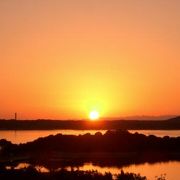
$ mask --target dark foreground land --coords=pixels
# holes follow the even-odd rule
[[[145,162],[149,162],[151,163],[159,161],[180,160],[180,137],[173,138],[166,136],[162,138],[151,135],[147,136],[138,133],[132,134],[124,130],[118,130],[114,131],[108,131],[103,135],[99,132],[94,135],[87,134],[78,136],[72,135],[66,135],[58,134],[54,136],[52,135],[44,138],[40,138],[32,142],[17,145],[5,140],[0,140],[0,179],[52,179],[85,179],[89,180],[94,179],[108,179],[106,180],[112,179],[111,173],[103,175],[93,171],[92,172],[74,171],[73,167],[77,167],[84,164],[84,162],[92,162],[100,166],[115,166],[120,167],[134,163],[136,164]],[[126,174],[122,172],[115,178],[121,180],[141,180],[146,178],[132,173]],[[30,168],[20,169],[15,169],[20,162],[25,162],[31,164]],[[38,164],[50,170],[49,172],[44,173],[38,172],[34,167]],[[72,171],[63,170],[63,168],[69,166],[73,168]],[[61,170],[56,171],[60,166]],[[5,168],[10,166],[10,169]]]
[[[3,169],[1,166],[0,173],[0,179],[10,180],[14,179],[15,180],[25,180],[23,179],[30,180],[110,180],[114,179],[119,180],[146,180],[148,179],[144,176],[140,176],[139,174],[129,173],[125,173],[122,171],[113,178],[112,174],[110,173],[101,174],[96,171],[70,171],[64,170],[54,171],[43,173],[39,172],[32,166],[30,166],[30,167],[18,170],[13,169],[9,170]],[[165,180],[163,179],[157,179],[160,180]]]
[[[166,120],[114,120],[110,121],[106,120],[101,120],[96,122],[92,122],[84,120],[54,120],[0,120],[0,130],[44,130],[61,129],[65,129],[86,130],[92,129],[99,130],[107,130],[118,129],[139,130],[143,130],[141,129],[148,130],[179,130],[180,128],[180,117],[170,119]]]

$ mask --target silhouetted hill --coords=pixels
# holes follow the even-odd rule
[[[111,152],[115,153],[120,152],[159,152],[164,153],[175,152],[180,153],[180,137],[173,138],[166,136],[162,138],[151,135],[150,136],[146,136],[142,134],[134,133],[136,134],[129,133],[128,131],[118,130],[116,131],[107,131],[103,136],[99,131],[94,135],[87,134],[78,136],[72,135],[66,135],[58,134],[54,136],[52,135],[42,138],[40,138],[32,142],[28,142],[24,144],[17,145],[5,140],[0,140],[1,154],[4,156],[9,154],[13,154],[15,155],[25,153],[32,153],[62,152],[71,153],[88,152],[86,153],[95,152]]]

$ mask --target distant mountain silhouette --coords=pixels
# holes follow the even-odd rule
[[[111,117],[103,117],[100,119],[104,120],[102,119],[109,120],[165,120],[170,119],[178,116],[176,115],[169,115],[155,116],[139,115],[137,116],[127,116]]]
[[[178,117],[171,118],[167,120],[173,122],[171,121],[175,122],[178,122],[179,124],[180,120],[180,116],[176,116]]]

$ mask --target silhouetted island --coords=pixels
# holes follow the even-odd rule
[[[34,161],[50,162],[59,160],[59,164],[67,161],[71,164],[78,162],[89,161],[101,162],[110,161],[111,163],[115,160],[118,160],[120,164],[126,163],[145,162],[165,161],[172,160],[180,160],[180,137],[170,137],[166,136],[162,138],[151,135],[147,136],[137,133],[133,134],[123,130],[116,131],[107,131],[103,136],[99,131],[94,135],[89,134],[74,136],[76,135],[65,135],[59,134],[37,139],[35,141],[17,145],[5,140],[0,140],[0,162],[3,163],[19,161],[23,160],[30,161]]]
[[[86,130],[94,129],[95,130],[108,130],[117,129],[138,130],[179,130],[180,128],[180,117],[178,116],[179,117],[169,119],[167,120],[101,120],[94,122],[87,120],[35,120],[0,120],[0,130],[44,130],[63,129]]]

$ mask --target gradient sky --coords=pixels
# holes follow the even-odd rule
[[[0,0],[0,7],[0,118],[11,118],[14,112],[18,112],[20,119],[50,118],[55,119],[72,119],[87,118],[90,111],[95,110],[99,111],[101,116],[106,117],[113,117],[135,115],[151,115],[180,114],[180,0],[25,0]]]

